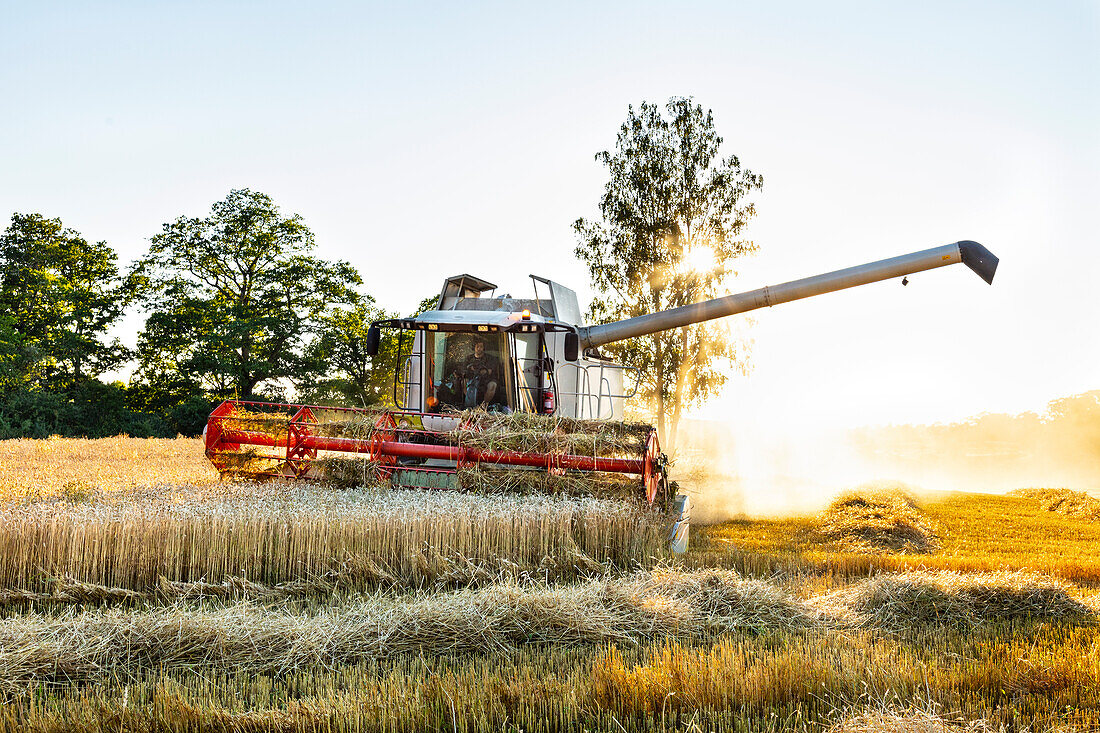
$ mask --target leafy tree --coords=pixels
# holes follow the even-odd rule
[[[415,317],[420,315],[427,311],[434,310],[438,304],[439,298],[439,294],[432,294],[422,299],[416,308],[415,312],[410,315],[410,317]]]
[[[107,384],[97,379],[86,379],[65,393],[53,392],[36,389],[17,389],[3,395],[0,401],[0,439],[13,438],[45,438],[54,434],[72,437],[105,437],[124,433],[136,437],[167,437],[177,434],[165,420],[157,416],[132,410],[128,406],[128,391],[125,385],[117,381]]]
[[[0,404],[0,439],[23,438],[46,438],[54,434],[64,434],[66,426],[74,422],[75,406],[60,394],[38,390],[17,390],[4,396]]]
[[[737,156],[718,157],[722,140],[715,128],[712,114],[688,98],[673,98],[666,103],[663,115],[659,105],[643,102],[636,111],[632,105],[618,134],[614,152],[599,152],[595,159],[606,167],[610,176],[599,204],[600,220],[578,219],[573,226],[579,239],[575,252],[588,266],[597,294],[588,314],[593,322],[607,322],[675,307],[718,296],[726,278],[735,274],[730,261],[755,251],[757,246],[742,237],[743,228],[756,211],[746,200],[751,192],[762,187],[762,178],[741,166]],[[675,450],[677,429],[685,407],[701,403],[723,386],[728,368],[747,369],[748,345],[732,337],[723,322],[713,321],[606,346],[607,353],[642,372],[641,394],[652,403],[663,444],[670,453]]]
[[[15,342],[21,356],[13,360],[22,363],[28,381],[38,387],[63,391],[116,367],[127,358],[128,352],[117,339],[107,340],[107,328],[122,314],[128,302],[129,288],[119,278],[116,253],[104,242],[89,243],[77,232],[64,228],[60,219],[47,219],[39,214],[17,214],[0,237],[0,311],[9,316],[11,335],[5,337],[4,355],[0,359],[10,364]]]
[[[324,317],[318,335],[309,348],[309,354],[315,364],[316,376],[302,392],[302,400],[311,402],[360,406],[392,405],[393,374],[397,365],[398,355],[397,340],[390,329],[383,333],[377,356],[369,357],[365,349],[367,332],[372,321],[388,317],[368,295],[354,308],[334,311]]]
[[[382,330],[377,356],[370,358],[365,351],[367,331],[373,321],[397,317],[397,313],[385,313],[370,296],[363,296],[363,300],[353,309],[334,311],[324,319],[320,332],[310,347],[309,354],[315,364],[316,376],[302,391],[302,400],[322,404],[340,404],[358,406],[393,405],[394,376],[401,367],[403,358],[411,341],[411,335],[391,329]],[[438,299],[437,294],[421,300],[412,316],[434,308]]]
[[[14,317],[6,313],[0,313],[0,395],[5,395],[14,390],[26,386],[29,375],[29,366],[37,361],[36,354],[25,345],[25,338],[16,330]]]
[[[310,365],[305,351],[313,333],[319,330],[336,305],[354,305],[358,299],[353,287],[362,282],[356,270],[346,262],[330,262],[311,256],[315,237],[298,215],[283,216],[268,195],[244,189],[232,191],[203,218],[179,217],[151,239],[150,253],[135,265],[134,276],[149,316],[138,343],[139,374],[160,401],[181,404],[198,396],[253,398],[261,389],[269,398],[309,375]]]

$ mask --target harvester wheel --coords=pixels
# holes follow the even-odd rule
[[[370,449],[367,454],[369,458],[375,462],[379,473],[382,477],[387,478],[391,476],[397,461],[395,457],[384,454],[381,449],[382,443],[396,439],[398,426],[393,415],[387,411],[379,415],[375,421],[370,438]]]
[[[660,450],[659,441],[656,430],[652,430],[647,440],[644,461],[644,472],[643,476],[646,493],[646,499],[651,505],[662,493],[667,491],[667,485],[666,458]]]

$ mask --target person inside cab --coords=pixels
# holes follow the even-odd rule
[[[473,343],[473,351],[464,362],[463,373],[465,384],[464,406],[467,410],[476,407],[485,407],[496,402],[501,376],[500,358],[487,353],[484,339],[476,338]]]

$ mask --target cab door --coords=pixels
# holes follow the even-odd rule
[[[537,413],[542,412],[543,385],[544,378],[543,345],[543,333],[536,331],[510,334],[511,347],[515,372],[515,410],[524,412]]]

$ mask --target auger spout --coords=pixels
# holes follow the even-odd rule
[[[965,264],[984,280],[991,285],[999,259],[979,243],[967,240],[904,255],[702,302],[606,324],[577,328],[580,348],[585,349],[779,304],[959,263]]]

